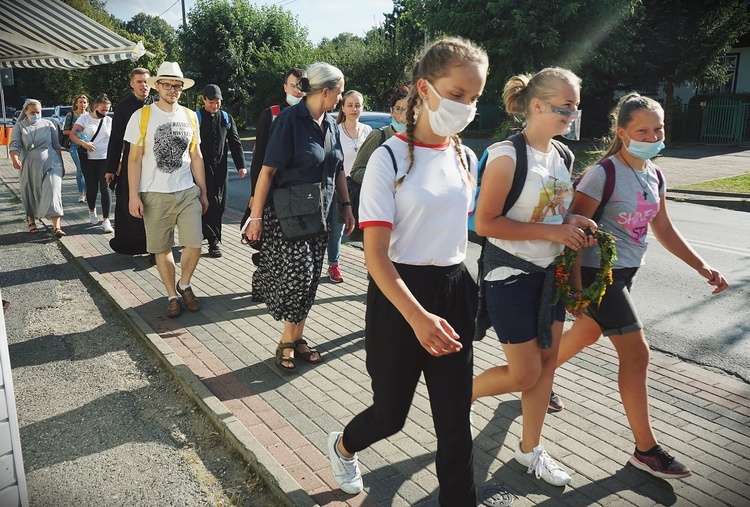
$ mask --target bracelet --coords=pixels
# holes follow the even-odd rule
[[[345,201],[347,202],[342,202],[341,205],[342,207],[346,207],[347,206],[351,207],[352,205],[350,201]]]
[[[246,220],[251,221],[261,221],[264,219],[261,217],[256,218],[254,217],[250,217]]]

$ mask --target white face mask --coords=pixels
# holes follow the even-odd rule
[[[437,110],[433,111],[427,105],[427,99],[424,99],[425,107],[428,111],[428,118],[431,129],[437,136],[451,136],[462,131],[473,121],[477,107],[446,99],[438,94],[433,86],[427,80],[426,82],[430,89],[440,100]]]
[[[296,97],[293,95],[287,93],[286,96],[286,101],[291,105],[295,105],[301,101],[302,97]]]

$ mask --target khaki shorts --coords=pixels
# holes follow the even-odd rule
[[[202,232],[202,207],[199,199],[200,193],[199,187],[194,186],[185,190],[172,193],[146,192],[141,192],[140,197],[143,204],[143,217],[147,243],[147,252],[152,253],[160,253],[171,249],[174,245],[174,233],[176,225],[179,232],[179,242],[183,247],[201,248],[203,239]]]

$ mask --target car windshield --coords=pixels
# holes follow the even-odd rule
[[[62,116],[64,116],[71,112],[72,108],[71,106],[62,106],[61,108],[60,106],[60,111],[59,115]]]
[[[44,118],[53,116],[55,110],[53,109],[55,108],[42,108],[42,117]]]

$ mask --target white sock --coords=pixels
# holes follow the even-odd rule
[[[178,284],[181,290],[185,290],[190,287],[190,284],[184,285],[180,282],[179,281]]]

